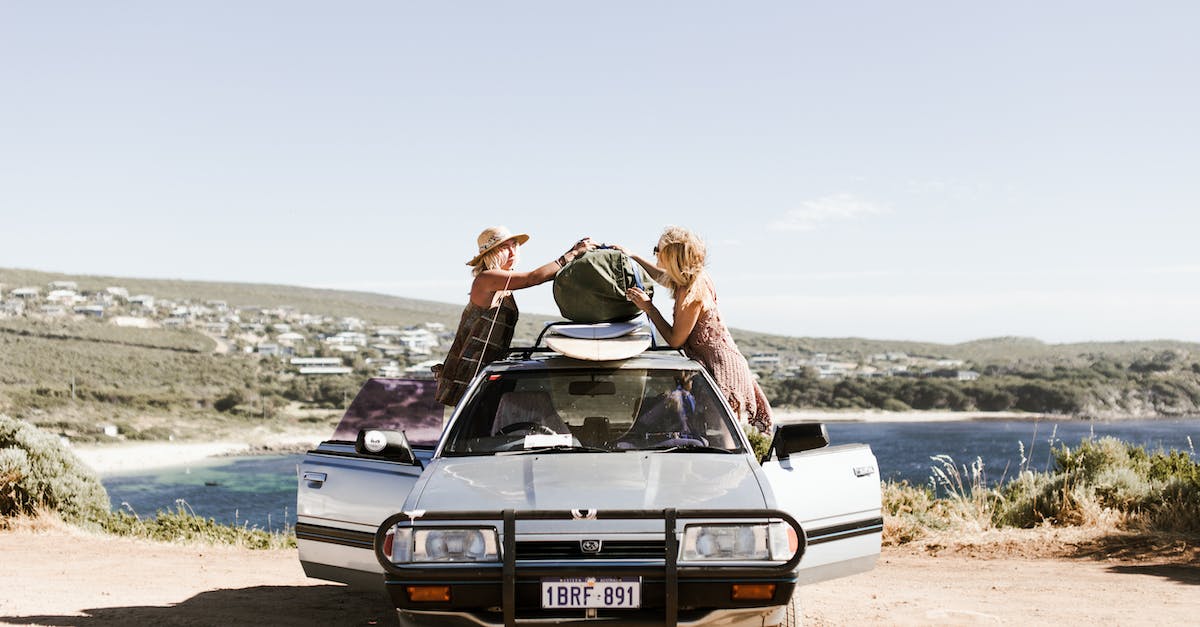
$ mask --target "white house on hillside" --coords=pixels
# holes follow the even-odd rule
[[[76,299],[81,298],[76,291],[65,289],[56,289],[49,292],[46,296],[46,300],[50,302],[57,303],[70,306],[76,304]]]
[[[294,332],[287,332],[281,333],[275,338],[279,343],[288,346],[294,346],[305,341],[307,339],[304,335]]]
[[[438,337],[428,329],[421,328],[405,329],[396,340],[407,349],[411,354],[426,355],[431,354],[433,348],[437,347],[439,343]]]
[[[368,338],[364,333],[351,331],[344,331],[330,337],[324,339],[325,343],[331,345],[348,345],[362,347],[366,347]]]
[[[119,327],[142,328],[152,328],[157,326],[153,321],[145,317],[129,316],[116,316],[111,319],[111,323]]]
[[[154,296],[144,294],[132,296],[128,299],[129,303],[135,305],[139,305],[145,308],[150,309],[154,308],[156,300]]]
[[[103,305],[93,304],[91,305],[82,305],[74,307],[74,312],[77,314],[98,318],[104,318],[105,308]]]

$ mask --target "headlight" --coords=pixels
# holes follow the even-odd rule
[[[498,562],[498,538],[495,528],[414,528],[397,526],[394,531],[391,559],[393,563],[430,562]]]
[[[704,561],[708,560],[731,561],[760,560],[789,560],[794,552],[790,550],[785,523],[758,523],[753,524],[710,524],[686,526],[681,547],[681,561]]]

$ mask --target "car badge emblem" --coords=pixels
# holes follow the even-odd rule
[[[601,540],[586,539],[588,540],[581,540],[580,545],[581,551],[585,553],[594,554],[599,553],[601,549]]]

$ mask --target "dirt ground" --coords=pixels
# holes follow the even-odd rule
[[[1112,536],[1030,531],[886,549],[872,572],[802,588],[800,593],[808,625],[886,624],[891,625],[967,624],[1172,625],[1196,624],[1200,613],[1200,554],[1193,543]],[[174,545],[89,534],[60,524],[34,521],[0,532],[0,625],[396,625],[396,621],[383,595],[355,594],[340,586],[305,578],[294,550],[254,551],[222,546]]]

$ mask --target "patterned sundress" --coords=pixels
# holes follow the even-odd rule
[[[715,294],[710,293],[709,302],[701,312],[691,333],[685,341],[683,348],[687,356],[703,364],[715,380],[720,390],[724,394],[739,420],[747,422],[764,434],[770,434],[772,427],[772,411],[763,391],[755,379],[745,358],[737,347],[717,308]]]

